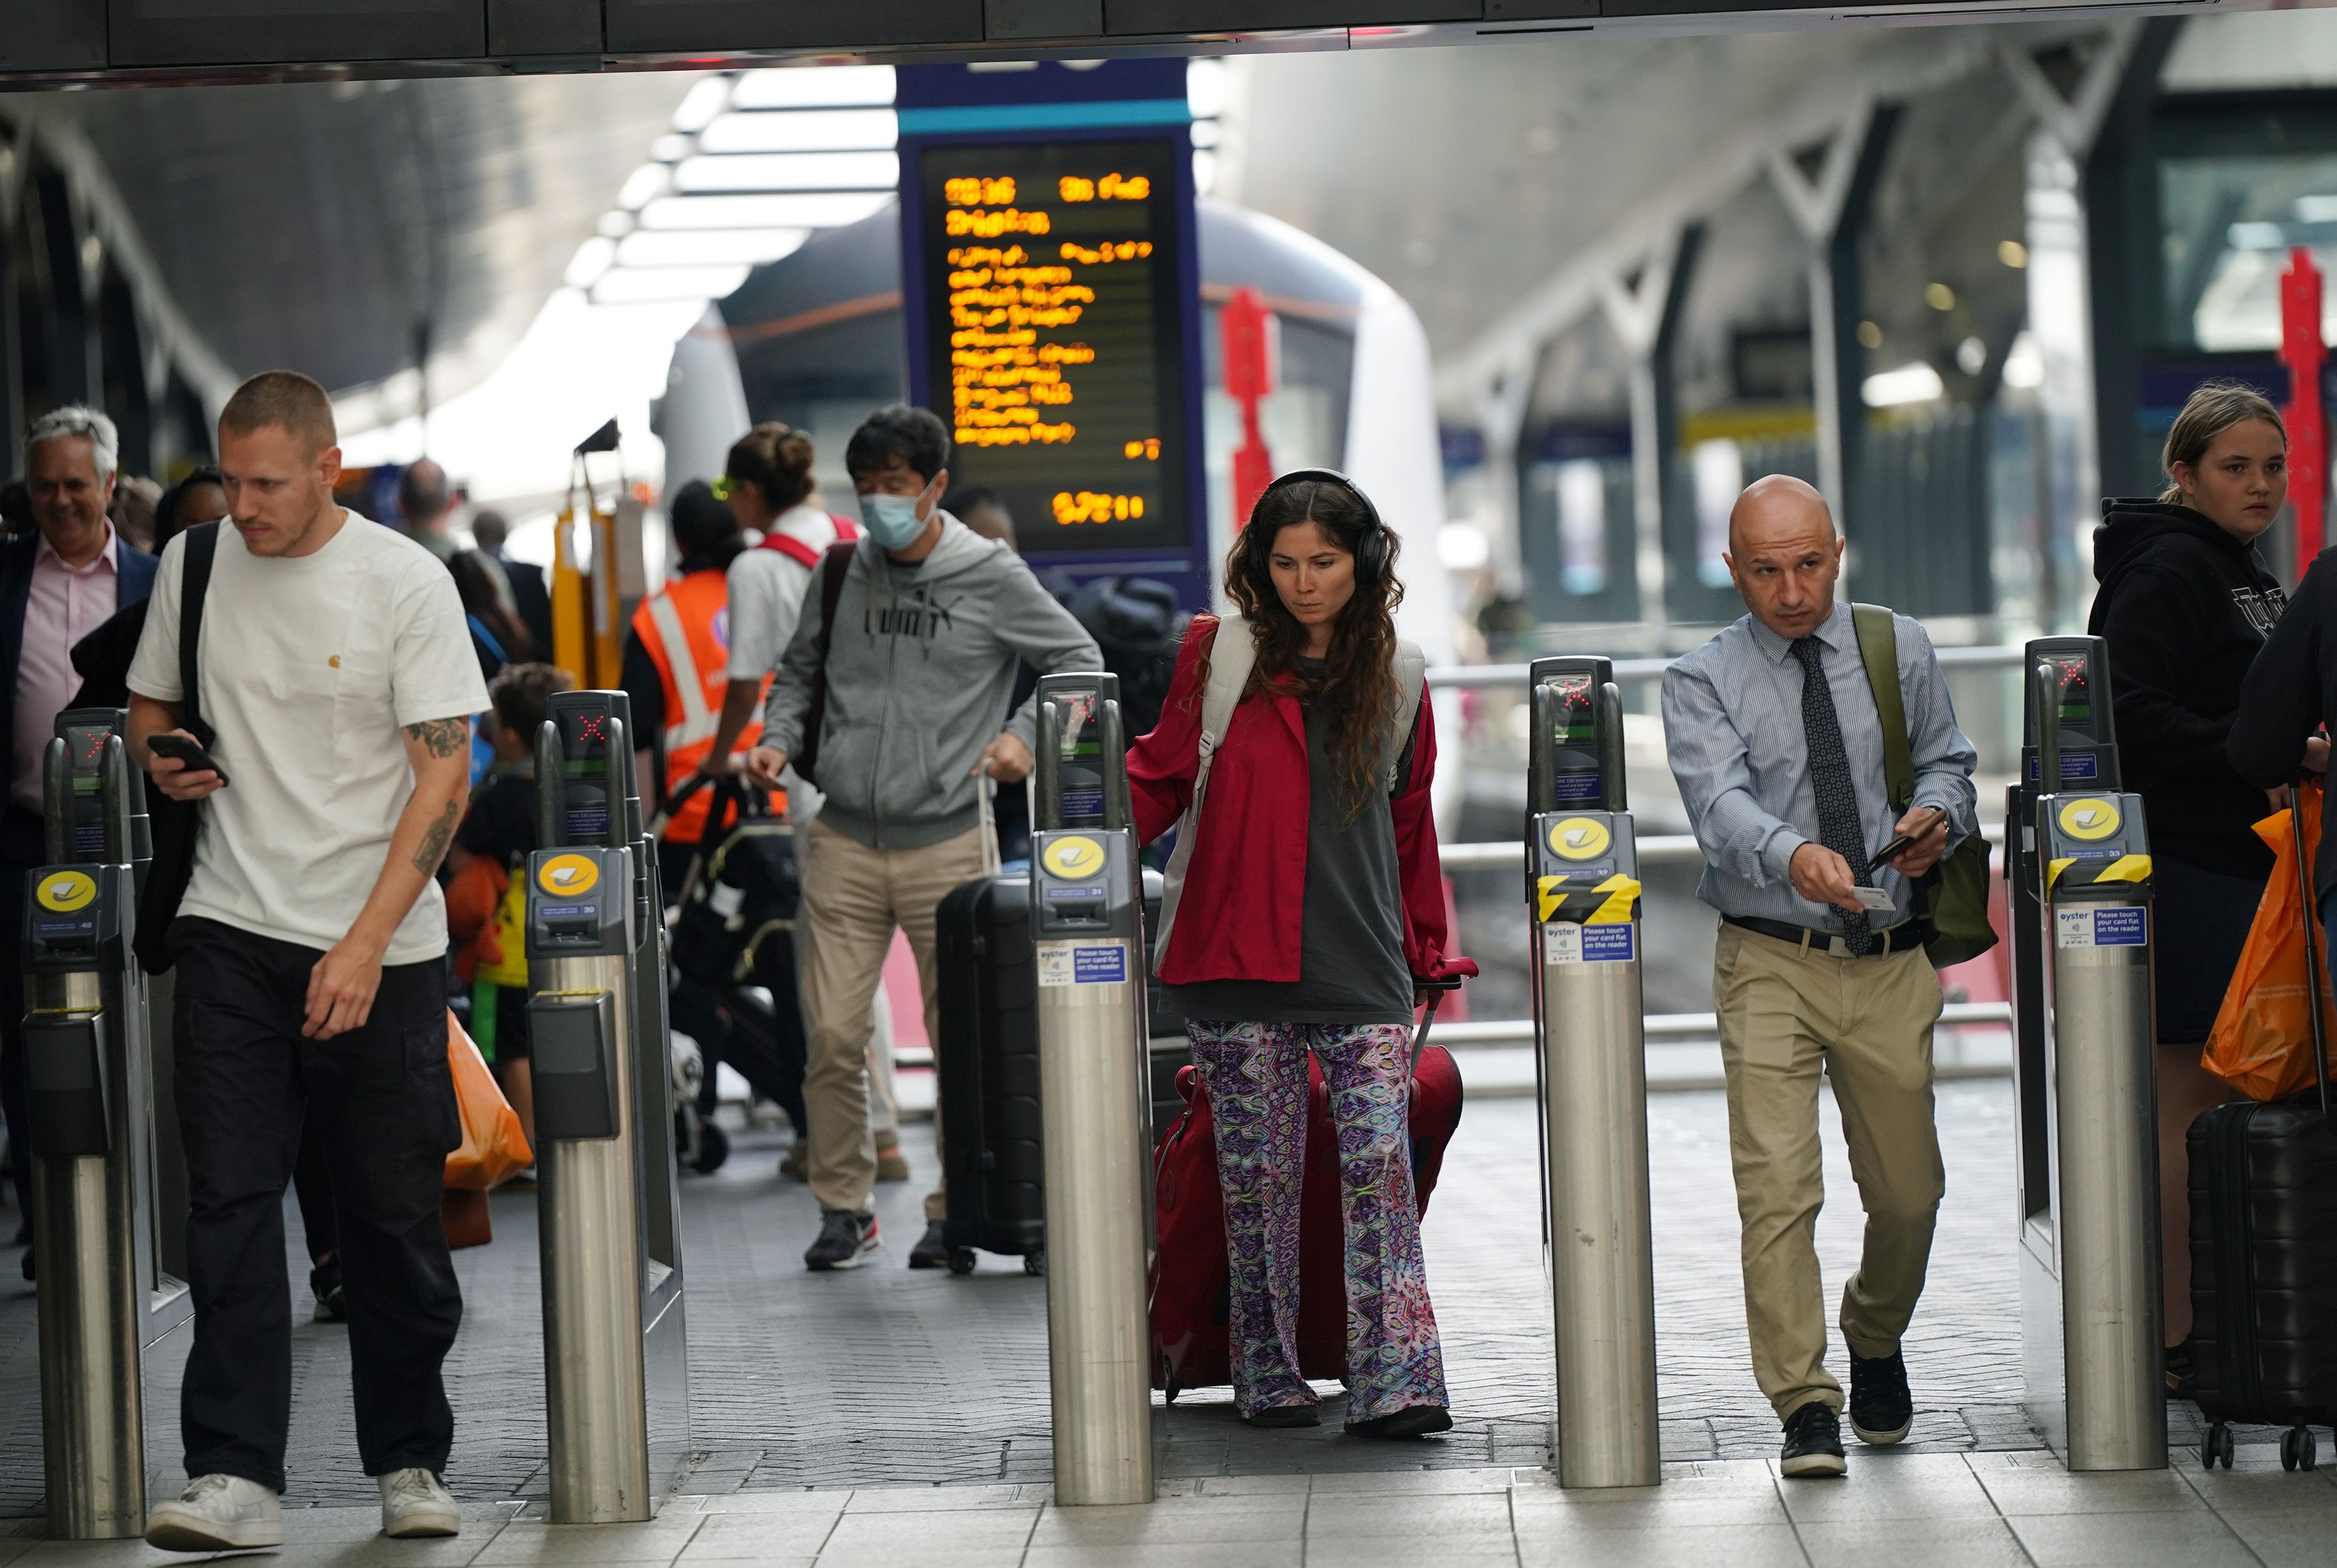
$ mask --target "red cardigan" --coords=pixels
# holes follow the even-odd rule
[[[1215,756],[1204,812],[1159,979],[1171,985],[1221,979],[1297,982],[1300,973],[1310,807],[1310,778],[1303,710],[1291,697],[1254,695],[1237,705]],[[1446,902],[1429,797],[1436,754],[1433,710],[1423,696],[1410,773],[1390,801],[1402,891],[1403,947],[1411,974],[1423,980],[1478,974],[1474,962],[1447,951]],[[1204,687],[1202,662],[1218,622],[1198,617],[1184,642],[1159,725],[1130,750],[1129,770],[1139,839],[1149,844],[1175,823],[1188,806],[1197,770]]]

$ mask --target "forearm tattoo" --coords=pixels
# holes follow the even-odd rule
[[[446,853],[459,821],[460,802],[449,800],[441,815],[429,825],[413,862],[415,867],[425,877],[433,876]]]
[[[434,758],[444,759],[456,755],[468,747],[471,736],[469,719],[457,717],[426,720],[405,726],[404,732],[410,738],[425,745]]]

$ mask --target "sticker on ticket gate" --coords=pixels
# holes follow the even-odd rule
[[[1128,978],[1128,947],[1124,942],[1093,943],[1055,941],[1038,944],[1036,956],[1039,985],[1043,986],[1125,983]]]
[[[2056,910],[2058,946],[2064,947],[2142,946],[2146,941],[2146,909],[2136,906]]]
[[[1635,957],[1635,926],[1628,923],[1589,925],[1553,921],[1544,926],[1544,962],[1546,965],[1628,961]]]

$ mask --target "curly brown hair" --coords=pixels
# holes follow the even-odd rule
[[[1226,589],[1251,630],[1257,660],[1245,697],[1265,691],[1331,706],[1327,752],[1351,822],[1381,784],[1388,725],[1400,702],[1394,688],[1394,611],[1404,593],[1395,570],[1400,543],[1351,483],[1307,479],[1274,486],[1261,497],[1226,560]],[[1335,619],[1320,675],[1308,675],[1297,663],[1307,643],[1307,632],[1286,606],[1272,580],[1271,554],[1282,530],[1311,522],[1357,560],[1354,593]]]

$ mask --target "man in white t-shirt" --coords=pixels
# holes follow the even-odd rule
[[[387,1535],[454,1535],[460,1517],[442,1482],[454,1425],[439,1369],[461,1321],[461,1298],[439,1215],[445,1157],[461,1140],[447,1058],[445,903],[433,877],[459,823],[468,786],[469,720],[487,701],[453,578],[421,545],[334,504],[340,458],[327,395],[307,377],[274,370],[245,381],[221,411],[219,446],[231,515],[208,542],[214,554],[199,630],[196,705],[217,769],[195,769],[154,749],[157,737],[187,732],[180,654],[182,584],[201,529],[170,542],[130,677],[132,747],[164,796],[203,804],[194,868],[168,936],[176,968],[175,1085],[189,1181],[188,1254],[196,1321],[181,1393],[187,1491],[151,1510],[148,1542],[171,1550],[218,1551],[278,1545],[291,1387],[290,1325],[281,1200],[306,1126],[322,1139],[329,1161],[345,1280],[359,1456],[379,1484]]]

